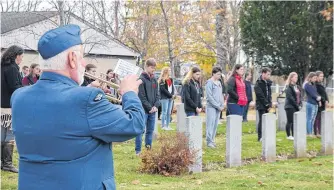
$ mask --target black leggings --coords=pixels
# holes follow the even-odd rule
[[[293,133],[293,118],[294,114],[296,111],[296,109],[292,108],[287,108],[286,110],[285,108],[287,119],[286,128],[286,132],[288,137],[291,136],[291,132],[293,137],[294,134]]]

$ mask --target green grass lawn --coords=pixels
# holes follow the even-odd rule
[[[314,157],[321,149],[320,139],[314,138],[307,138],[307,145],[309,158],[295,159],[289,159],[293,157],[293,141],[286,140],[285,132],[277,132],[277,163],[265,163],[261,161],[261,143],[257,142],[257,135],[255,129],[255,122],[243,123],[242,150],[243,166],[236,168],[225,168],[225,134],[226,128],[225,123],[219,126],[217,137],[217,149],[207,149],[203,137],[203,154],[204,172],[200,174],[185,174],[181,176],[173,177],[167,177],[155,175],[141,174],[138,170],[140,163],[140,158],[134,155],[134,140],[113,145],[116,181],[118,189],[153,189],[206,189],[254,189],[252,188],[262,189],[333,189],[333,156],[322,156],[318,155]],[[5,172],[1,172],[1,189],[6,190],[13,189],[17,189],[17,174]],[[162,133],[172,133],[176,131],[159,131]],[[17,153],[15,153],[15,165],[17,165]]]

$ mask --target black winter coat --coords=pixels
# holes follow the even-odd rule
[[[268,110],[272,105],[272,94],[271,89],[272,81],[267,81],[262,80],[262,77],[260,76],[256,83],[254,87],[254,89],[256,96],[256,109],[259,110]],[[268,88],[268,93],[267,91]]]
[[[297,104],[297,95],[296,93],[293,85],[290,85],[286,87],[285,91],[286,95],[285,104],[284,108],[286,109],[290,109],[292,108],[296,110],[297,111],[299,111],[299,107],[303,106],[302,105],[302,90],[298,85],[297,87],[300,92],[299,96],[299,100],[300,100],[299,104]]]
[[[193,80],[190,80],[189,83],[184,84],[182,88],[182,97],[184,105],[185,111],[186,112],[196,112],[196,108],[202,108],[200,87],[198,83],[198,88],[196,88],[195,83]]]
[[[158,83],[155,77],[149,77],[149,75],[145,73],[142,73],[140,77],[140,78],[143,82],[142,83],[139,87],[139,91],[138,95],[142,103],[144,109],[146,113],[149,113],[151,110],[154,105],[157,108],[159,108],[160,104],[160,97]]]
[[[19,71],[19,66],[15,63],[14,59],[13,61],[7,61],[3,63],[1,63],[1,108],[11,108],[10,101],[12,95],[15,90],[22,87],[22,78]]]
[[[238,103],[239,97],[237,93],[236,83],[236,79],[235,76],[231,75],[227,82],[227,90],[228,96],[227,103],[232,103],[236,104]]]
[[[318,107],[318,112],[321,112],[325,110],[326,108],[326,104],[325,106],[326,101],[329,101],[328,96],[326,90],[326,88],[320,83],[316,83],[316,88],[318,93],[321,97],[321,102],[322,106],[320,107]]]
[[[170,79],[172,83],[172,90],[171,94],[168,90],[168,85],[166,81],[161,81],[159,85],[160,93],[160,99],[171,99],[175,93],[175,88],[173,83],[173,79]]]

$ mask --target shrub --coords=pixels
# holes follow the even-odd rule
[[[144,173],[153,174],[157,174],[167,176],[179,175],[187,171],[189,166],[194,162],[195,155],[195,151],[190,151],[188,147],[188,141],[187,137],[183,134],[179,133],[175,134],[166,133],[159,137],[155,146],[150,150],[144,151],[141,155],[142,162],[140,167],[140,171]]]

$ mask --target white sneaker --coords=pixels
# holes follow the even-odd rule
[[[206,146],[209,148],[213,148],[213,149],[217,147],[212,143],[210,143]]]
[[[168,130],[167,127],[163,127],[160,129],[164,130]]]
[[[286,138],[289,140],[294,140],[294,137],[290,136]]]
[[[166,130],[175,130],[173,128],[169,127],[167,127]]]

